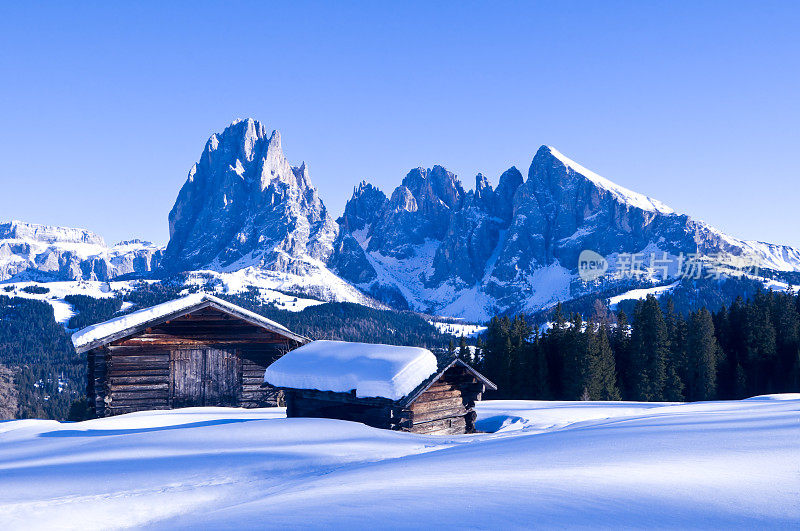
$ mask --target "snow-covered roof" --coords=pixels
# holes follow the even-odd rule
[[[250,323],[267,329],[299,342],[306,342],[307,338],[294,333],[282,325],[255,313],[213,296],[205,293],[197,293],[141,310],[97,324],[87,327],[73,334],[72,341],[76,351],[80,353],[105,343],[113,341],[134,333],[143,327],[177,317],[207,307],[212,307]]]
[[[346,393],[354,390],[357,397],[381,397],[393,400],[399,400],[410,393],[437,372],[437,360],[433,353],[427,349],[415,347],[319,340],[307,344],[289,352],[269,366],[265,372],[264,381],[276,387],[300,389],[310,389]]]

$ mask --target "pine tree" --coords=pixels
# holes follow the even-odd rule
[[[747,394],[756,395],[774,392],[775,388],[771,376],[770,365],[776,361],[777,340],[775,330],[770,317],[769,305],[765,295],[757,294],[752,304],[748,305],[746,309],[747,325],[747,361],[749,366],[748,375],[749,386]]]
[[[582,317],[578,314],[573,314],[570,320],[570,324],[563,332],[563,338],[561,346],[561,355],[563,367],[563,378],[562,387],[565,400],[575,400],[581,397],[586,387],[586,380],[589,369],[589,359],[585,332]]]
[[[0,364],[0,420],[10,420],[16,418],[18,406],[18,390],[15,384],[12,371],[4,365]]]
[[[528,372],[527,397],[531,399],[545,400],[551,398],[551,394],[549,382],[549,371],[546,357],[539,334],[535,333],[533,339],[526,347],[526,358],[528,361]]]
[[[797,312],[794,295],[783,293],[774,293],[771,312],[774,328],[778,333],[776,339],[776,357],[775,362],[771,364],[771,379],[775,383],[775,392],[789,392],[796,389],[793,380],[793,374],[798,351],[800,351],[800,316]]]
[[[469,349],[466,343],[466,339],[462,334],[459,341],[458,357],[463,360],[469,363],[472,361]]]
[[[686,324],[684,320],[675,310],[673,299],[669,298],[666,305],[665,320],[669,345],[669,352],[665,363],[666,377],[663,395],[665,400],[675,402],[684,400],[685,383],[687,380],[688,366],[686,354]]]
[[[615,355],[615,363],[617,371],[617,383],[621,396],[625,399],[632,399],[633,395],[632,383],[634,378],[630,363],[630,328],[627,317],[624,311],[619,311],[616,317],[617,323],[611,338],[612,348]]]
[[[747,378],[743,367],[738,363],[735,368],[735,378],[734,393],[737,398],[742,398],[746,397],[747,390],[748,384]]]
[[[602,325],[592,323],[587,328],[588,339],[589,368],[585,389],[590,400],[620,400],[620,395],[616,383],[616,370],[614,357],[608,337],[607,328]]]
[[[719,347],[716,339],[713,318],[706,308],[692,314],[689,323],[687,342],[689,369],[689,376],[687,390],[687,399],[693,401],[710,400],[716,397],[716,388],[717,362]]]
[[[664,390],[667,376],[666,369],[666,361],[669,354],[669,345],[666,326],[660,306],[656,298],[651,293],[645,300],[637,302],[631,339],[631,367],[633,371],[633,391],[634,399],[642,401],[660,401],[664,399]]]
[[[720,310],[713,315],[713,323],[715,331],[715,335],[719,349],[717,353],[717,376],[716,380],[717,384],[716,397],[722,399],[732,399],[735,395],[735,361],[731,351],[729,325],[729,313],[726,307],[722,306]]]
[[[566,398],[564,387],[564,351],[567,346],[567,340],[566,335],[568,326],[563,311],[561,303],[557,303],[553,315],[550,329],[545,332],[540,339],[540,347],[543,355],[546,361],[548,381],[548,387],[553,398],[558,399]]]

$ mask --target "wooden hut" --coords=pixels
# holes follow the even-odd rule
[[[374,427],[428,434],[454,434],[475,432],[475,415],[474,406],[487,388],[497,390],[495,385],[467,364],[454,356],[436,357],[427,349],[331,341],[315,341],[293,351],[271,365],[265,372],[265,384],[281,388],[284,392],[288,417],[306,417],[329,418],[360,422]]]
[[[262,386],[264,369],[280,356],[308,340],[277,323],[208,294],[194,294],[183,298],[142,310],[86,328],[74,334],[72,340],[78,354],[86,351],[88,364],[87,391],[91,410],[99,417],[144,410],[197,406],[263,407],[277,404],[278,390]]]

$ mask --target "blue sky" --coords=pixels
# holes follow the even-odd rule
[[[294,164],[305,160],[327,206],[338,217],[355,184],[366,178],[389,193],[412,167],[441,164],[456,172],[469,189],[480,171],[495,183],[504,169],[516,164],[525,174],[538,145],[548,144],[604,176],[738,236],[800,246],[798,197],[800,130],[800,9],[797,3],[675,2],[419,2],[268,2],[8,3],[0,5],[0,218],[81,227],[98,231],[110,242],[133,237],[167,242],[167,213],[207,138],[237,117],[253,117],[281,131],[285,153]]]

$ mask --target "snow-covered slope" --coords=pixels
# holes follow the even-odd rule
[[[32,420],[0,422],[0,523],[7,529],[161,528],[234,529],[261,527],[284,528],[469,528],[473,529],[556,528],[790,529],[800,527],[800,422],[800,394],[739,401],[683,404],[562,402],[480,402],[478,424],[500,430],[496,433],[438,437],[384,431],[349,422],[323,419],[286,419],[281,408],[254,410],[203,408],[138,413],[78,423]]]
[[[83,229],[39,225],[17,221],[6,223],[0,223],[0,282],[8,280],[95,280],[106,281],[121,275],[133,273],[149,273],[158,267],[164,249],[145,241],[131,240],[109,247],[99,235]]]
[[[120,296],[134,289],[135,282],[125,281],[104,282],[79,280],[80,281],[38,282],[14,282],[2,284],[1,295],[39,300],[49,303],[53,308],[55,321],[65,326],[75,314],[73,307],[63,299],[68,295],[83,295],[99,299]],[[132,303],[124,302],[122,309],[127,310]],[[33,287],[45,292],[43,294],[29,289]]]

